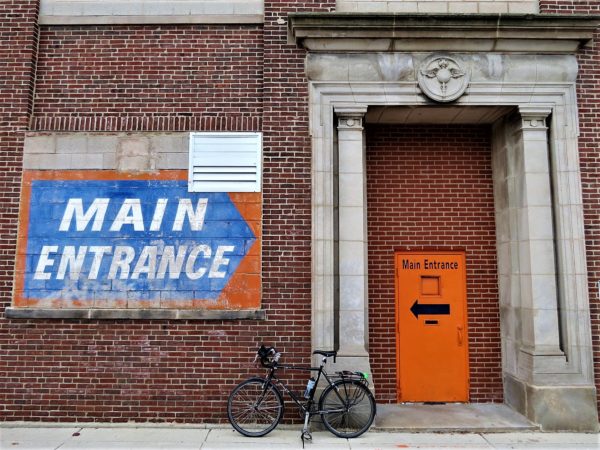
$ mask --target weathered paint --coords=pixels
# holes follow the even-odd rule
[[[260,193],[191,193],[187,191],[186,171],[163,171],[150,174],[131,175],[110,171],[65,171],[61,172],[29,171],[24,174],[14,302],[15,307],[96,308],[181,308],[246,309],[260,307],[260,222],[261,214]]]

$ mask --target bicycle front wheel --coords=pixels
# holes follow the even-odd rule
[[[319,408],[325,427],[335,435],[344,438],[352,438],[357,437],[366,432],[373,423],[376,412],[376,407],[374,398],[369,389],[360,382],[356,380],[339,380],[334,383],[324,391],[319,402]]]
[[[246,436],[251,437],[258,437],[266,435],[274,429],[282,418],[284,410],[284,405],[282,397],[278,389],[265,379],[259,378],[251,378],[239,384],[231,393],[228,400],[227,409],[228,418],[231,424],[237,431]]]

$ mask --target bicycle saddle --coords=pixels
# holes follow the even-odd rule
[[[313,354],[323,355],[321,356],[328,357],[334,357],[334,359],[337,355],[337,351],[327,351],[319,350],[315,350],[314,349]]]

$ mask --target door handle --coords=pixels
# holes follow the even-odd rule
[[[461,346],[463,345],[463,327],[461,326],[457,326],[457,333],[458,341],[458,345]]]

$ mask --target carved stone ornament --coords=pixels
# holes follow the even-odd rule
[[[425,95],[431,99],[438,102],[450,102],[457,99],[465,92],[470,80],[469,74],[463,64],[456,59],[445,55],[433,55],[426,59],[419,68],[418,73],[418,82],[419,86]]]

